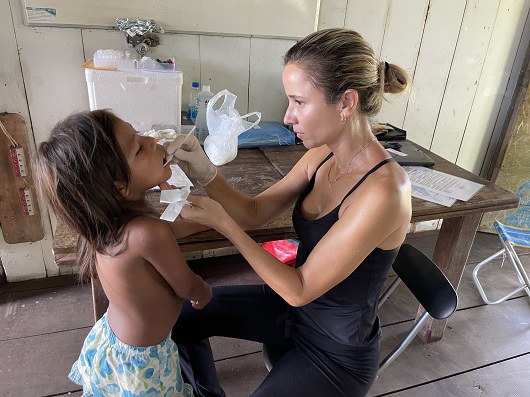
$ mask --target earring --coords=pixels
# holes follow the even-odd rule
[[[341,120],[342,124],[345,124],[347,120],[347,118],[343,117],[341,117]]]

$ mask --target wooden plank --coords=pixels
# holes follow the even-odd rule
[[[262,344],[257,342],[244,340],[235,338],[221,337],[218,336],[210,338],[210,342],[214,359],[217,362],[244,355],[252,354],[257,352],[261,353],[262,348]]]
[[[318,21],[318,30],[339,27],[344,27],[345,16],[348,0],[320,0],[320,9]]]
[[[0,234],[0,249],[2,265],[5,270],[6,279],[8,283],[21,281],[30,279],[46,277],[47,273],[43,257],[42,247],[40,242],[34,242],[18,244],[5,244]]]
[[[79,30],[63,29],[29,28],[23,25],[21,2],[3,2],[7,8],[6,12],[0,11],[2,26],[11,30],[9,35],[0,34],[4,39],[1,44],[5,60],[11,65],[4,67],[4,61],[0,61],[0,71],[6,74],[7,89],[11,96],[4,97],[0,92],[0,103],[4,103],[4,98],[10,104],[0,106],[2,111],[8,111],[21,114],[29,125],[31,111],[31,128],[33,133],[30,140],[30,150],[34,153],[35,145],[46,139],[52,126],[60,119],[77,110],[88,109],[85,78],[79,67],[82,57],[81,36]],[[3,263],[10,268],[7,272],[9,282],[35,278],[58,275],[59,271],[53,260],[51,248],[53,238],[46,209],[39,199],[45,235],[39,244],[22,244],[18,247],[6,247],[0,242],[1,250],[21,252],[14,257],[1,255]],[[9,56],[12,47],[14,51],[13,56]],[[67,82],[68,90],[63,89]]]
[[[0,294],[14,293],[28,291],[51,288],[63,287],[64,286],[69,286],[78,284],[76,277],[71,275],[65,276],[59,276],[49,277],[42,279],[36,279],[25,281],[18,282],[14,283],[6,283],[0,286]]]
[[[261,352],[234,358],[217,362],[216,367],[219,381],[227,396],[240,397],[248,396],[252,394],[266,377],[268,373],[263,361]]]
[[[13,23],[11,6],[9,1],[2,1],[0,4],[0,36],[2,39],[0,42],[0,50],[2,54],[0,58],[0,70],[2,74],[2,78],[0,86],[0,112],[8,112],[21,114],[25,120],[30,120],[20,61],[18,53],[17,42]]]
[[[297,42],[293,40],[280,40],[252,38],[250,44],[250,75],[248,91],[249,91],[249,111],[260,111],[262,115],[262,121],[270,121],[283,122],[284,117],[288,102],[282,85],[283,57],[288,49]]]
[[[468,0],[465,10],[463,21],[449,75],[432,142],[429,149],[451,162],[455,162],[475,95],[477,86],[488,48],[499,3],[487,4],[478,0]]]
[[[390,13],[390,7],[392,2],[388,0],[375,0],[371,1],[357,0],[348,0],[345,18],[344,27],[354,30],[361,34],[366,41],[371,45],[376,55],[380,55],[385,30]]]
[[[104,28],[112,28],[116,26],[116,16],[134,18],[139,16],[145,19],[155,19],[165,31],[198,32],[244,36],[303,37],[315,29],[319,0],[304,0],[288,1],[276,0],[264,2],[260,0],[251,0],[242,3],[238,0],[226,0],[222,2],[212,2],[208,0],[182,0],[177,2],[166,0],[150,4],[140,0],[132,0],[124,4],[120,2],[110,2],[103,0],[93,0],[89,5],[81,0],[56,0],[52,3],[42,0],[25,0],[20,2],[24,5],[23,12],[27,23],[32,26],[50,26],[57,27],[74,26]],[[56,12],[52,15],[49,14],[47,18],[36,18],[31,10],[50,10],[49,6]]]
[[[201,35],[200,39],[201,85],[210,85],[212,93],[217,93],[223,89],[227,89],[238,97],[235,106],[241,115],[246,114],[248,110],[249,63],[250,55],[250,38],[240,37],[205,36]],[[260,109],[251,109],[252,112]]]
[[[398,65],[407,71],[410,77],[413,78],[415,70],[425,23],[429,8],[429,0],[417,0],[413,2],[402,2],[396,1],[390,2],[390,9],[386,23],[386,27],[380,56],[381,60]],[[390,94],[386,96],[380,113],[376,116],[378,121],[389,122],[402,128],[405,116],[407,104],[410,93],[408,90],[398,95],[394,95]]]
[[[71,382],[67,377],[72,365],[78,358],[84,339],[88,333],[88,328],[79,329],[0,342],[0,374],[0,395],[4,397],[29,397],[54,395],[79,390],[79,386]]]
[[[454,53],[466,0],[431,0],[417,62],[404,122],[404,128],[407,132],[407,137],[422,146],[429,147],[431,143],[444,93],[446,83]]]
[[[414,319],[417,312],[417,302],[415,298],[402,282],[391,295],[382,307],[379,313],[381,324],[386,326]],[[518,287],[514,270],[512,265],[506,262],[502,267],[502,259],[494,260],[491,266],[487,266],[482,269],[479,276],[484,288],[486,292],[491,298],[500,297],[508,293]],[[465,310],[480,306],[485,306],[475,285],[472,278],[472,273],[476,264],[469,264],[465,266],[458,289],[458,306],[457,310]],[[530,255],[526,255],[520,257],[524,267],[530,272]],[[525,292],[519,292],[513,299],[521,298],[522,296],[524,300],[526,296]],[[390,276],[384,285],[386,286],[391,282],[394,277]]]
[[[530,339],[527,335],[528,327],[528,299],[520,298],[495,306],[484,306],[456,312],[449,320],[450,324],[441,341],[426,345],[416,338],[400,356],[384,371],[379,376],[369,395],[374,396],[409,387],[480,367],[485,364],[507,359],[522,354],[530,352]],[[384,356],[403,339],[412,326],[412,321],[383,328],[382,347],[382,356]],[[501,394],[491,393],[496,396]]]
[[[75,111],[88,110],[88,96],[84,73],[80,67],[84,60],[80,29],[62,29],[42,27],[29,27],[24,25],[22,18],[22,2],[11,2],[12,11],[28,103],[31,116],[31,121],[36,145],[47,139],[50,131],[57,122]]]
[[[91,291],[89,286],[68,285],[66,286],[19,292],[0,294],[0,315],[3,320],[0,324],[0,341],[22,338],[41,334],[52,333],[77,328],[89,327],[93,325],[93,320],[91,302]],[[46,316],[42,315],[45,310]]]
[[[494,260],[488,265],[482,268],[478,276],[487,295],[492,299],[497,299],[507,294],[520,286],[513,266],[508,258],[503,262],[502,257]],[[459,310],[481,305],[485,305],[481,298],[476,286],[473,281],[472,274],[476,264],[466,264],[458,290],[458,296],[459,300],[458,305]],[[522,263],[528,273],[530,270],[530,255],[519,256]],[[523,290],[514,297],[528,297]]]
[[[527,354],[498,363],[492,364],[485,367],[420,386],[401,392],[389,394],[394,397],[415,397],[434,396],[457,397],[477,397],[478,393],[482,396],[505,396],[516,397],[528,395],[530,388],[530,354]]]
[[[6,135],[0,131],[0,185],[2,189],[0,196],[0,224],[5,242],[10,244],[39,241],[45,236],[38,202],[33,179],[32,160],[28,133],[24,119],[20,115],[11,113],[0,114],[0,120],[9,134],[18,144],[23,153],[24,160],[21,164],[24,168],[26,176],[18,176],[14,174],[12,167],[12,157],[10,150],[14,148]],[[25,213],[21,203],[20,188],[24,193],[24,189],[29,189],[28,194],[31,203],[25,207],[30,213]]]
[[[458,153],[456,164],[477,174],[479,173],[493,132],[499,110],[505,93],[521,38],[521,34],[523,30],[530,6],[530,2],[514,0],[501,0],[488,50],[469,117]]]
[[[292,168],[301,158],[305,154],[307,150],[303,145],[293,145],[289,146],[263,147],[259,149],[274,168],[280,173],[282,177],[286,176]]]
[[[463,271],[464,266],[467,260],[480,219],[480,214],[474,214],[456,218],[444,219],[442,225],[436,244],[435,250],[433,256],[433,260],[446,276],[449,281],[457,291]],[[442,337],[448,320],[435,320],[431,318],[418,334],[424,342],[433,342],[438,340]],[[418,311],[417,320],[425,311],[421,306]]]

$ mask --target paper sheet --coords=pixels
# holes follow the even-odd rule
[[[467,201],[477,193],[484,185],[438,171],[423,167],[408,166],[404,168],[408,175],[413,186],[419,187],[434,193],[463,201]]]
[[[456,199],[446,196],[435,193],[423,188],[418,186],[412,185],[412,189],[411,196],[418,198],[438,204],[448,207],[451,207],[456,201]]]
[[[172,222],[177,218],[181,211],[183,206],[190,203],[186,200],[190,193],[193,184],[179,166],[173,163],[170,167],[172,171],[172,174],[170,178],[167,182],[171,185],[177,188],[166,190],[161,190],[160,202],[169,204],[160,217],[160,219]]]

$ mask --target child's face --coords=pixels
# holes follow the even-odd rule
[[[166,181],[171,177],[171,170],[169,166],[163,167],[164,161],[165,151],[163,147],[157,144],[154,138],[137,135],[136,131],[130,124],[118,119],[114,126],[114,132],[118,143],[126,159],[130,169],[131,177],[130,183],[126,197],[129,201],[142,199],[145,191]]]

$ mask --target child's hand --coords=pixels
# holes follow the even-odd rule
[[[191,202],[191,205],[187,205],[182,208],[180,215],[183,220],[190,222],[197,223],[217,229],[224,223],[228,215],[222,206],[216,201],[208,197],[196,196],[191,195],[186,199]]]
[[[212,297],[212,290],[210,285],[206,283],[205,283],[207,287],[207,295],[203,298],[199,300],[191,300],[192,307],[196,309],[201,309],[205,307],[208,304]]]

